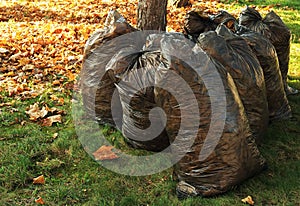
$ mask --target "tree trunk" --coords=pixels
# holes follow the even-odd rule
[[[138,29],[143,30],[153,30],[166,31],[167,20],[166,19],[167,4],[167,0],[139,0],[138,7],[138,24],[137,22]]]

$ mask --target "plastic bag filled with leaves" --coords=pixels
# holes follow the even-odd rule
[[[142,46],[143,48],[135,52],[129,53],[127,48],[121,49],[111,60],[107,65],[106,69],[112,81],[116,86],[121,101],[123,118],[122,132],[128,143],[130,143],[133,147],[153,151],[161,151],[165,149],[169,146],[169,140],[164,128],[165,124],[164,116],[160,112],[154,98],[154,88],[155,84],[154,77],[157,70],[161,65],[164,65],[164,59],[161,58],[161,54],[160,52],[161,46],[160,42],[163,35],[159,33],[155,34],[151,32],[145,33],[145,32],[135,33],[135,36],[143,39],[144,35],[147,36]],[[138,44],[134,38],[127,38],[127,42],[130,44]],[[178,33],[173,36],[179,36],[185,39],[183,35]]]
[[[199,195],[206,196],[213,196],[227,191],[244,180],[261,171],[265,166],[265,160],[260,154],[257,148],[254,137],[250,130],[248,120],[234,82],[231,76],[222,65],[210,57],[200,48],[196,45],[193,49],[185,40],[173,37],[162,40],[162,54],[166,61],[165,65],[160,67],[157,71],[155,77],[156,87],[154,88],[156,102],[164,111],[167,117],[166,130],[169,136],[171,144],[171,150],[174,158],[179,160],[175,166],[175,173],[179,181],[176,190],[179,197],[195,196]]]
[[[193,37],[194,40],[197,41],[196,40],[200,34],[209,31],[215,30],[219,24],[224,23],[225,23],[228,28],[231,28],[236,20],[232,15],[227,12],[223,10],[218,13],[214,15],[210,15],[206,13],[202,12],[191,11],[187,13],[185,18],[184,25],[184,29],[187,34]]]
[[[195,39],[202,33],[208,31],[214,30],[216,27],[216,26],[211,19],[210,19],[208,14],[202,12],[202,13],[194,11],[191,11],[186,14],[186,15],[184,23],[184,29],[186,33],[190,35]]]
[[[292,94],[298,93],[298,91],[292,88],[287,85],[287,77],[289,66],[291,33],[287,26],[284,23],[280,17],[273,11],[269,12],[263,19],[259,12],[252,8],[248,7],[242,11],[239,17],[239,24],[243,25],[252,30],[262,34],[271,41],[274,46],[276,50],[279,61],[280,68],[282,76],[284,87],[287,95]]]
[[[259,33],[251,31],[243,26],[238,26],[236,33],[244,39],[248,44],[259,61],[261,66],[263,70],[266,88],[267,100],[268,100],[269,120],[285,119],[291,117],[291,109],[288,102],[284,88],[280,70],[276,51],[274,47],[270,41]]]
[[[228,28],[223,25],[219,25],[217,30],[203,33],[198,37],[199,44],[207,53],[224,65],[233,78],[246,111],[247,116],[249,120],[250,127],[259,143],[267,128],[269,119],[266,91],[263,71],[256,57],[247,43],[243,38],[233,34]]]
[[[110,74],[117,87],[122,105],[123,115],[123,119],[122,132],[127,141],[134,147],[144,149],[151,151],[161,151],[169,146],[169,140],[164,127],[165,124],[161,117],[160,112],[157,108],[154,97],[154,80],[156,71],[161,63],[160,52],[158,51],[142,51],[122,57],[117,56],[111,60],[112,64],[107,67],[107,70],[113,71]]]
[[[188,0],[172,0],[171,3],[172,1],[172,5],[176,6],[177,8],[189,6],[191,5],[191,2]]]
[[[187,32],[191,35],[198,36],[206,31],[215,30],[220,23],[224,25],[235,33],[244,38],[258,59],[261,66],[263,70],[266,87],[266,91],[267,95],[268,105],[270,120],[280,119],[284,119],[290,116],[291,110],[283,87],[283,83],[279,66],[277,54],[275,49],[271,42],[266,38],[262,35],[244,27],[238,24],[238,23],[234,17],[225,11],[222,11],[215,15],[204,16],[200,14],[195,12],[191,12],[187,14],[185,27]]]
[[[119,39],[118,37],[137,30],[131,27],[121,15],[116,11],[110,11],[106,20],[104,28],[95,32],[88,40],[85,45],[83,63],[80,83],[84,106],[86,110],[87,116],[95,119],[104,124],[109,124],[113,126],[117,124],[120,130],[122,120],[122,116],[116,115],[114,121],[112,116],[111,107],[114,107],[116,111],[121,109],[120,101],[114,84],[109,77],[105,69],[106,66],[113,56],[125,45],[127,46],[123,39]],[[115,105],[111,105],[112,102]]]

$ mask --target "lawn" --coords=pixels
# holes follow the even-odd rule
[[[251,194],[256,205],[300,205],[300,186],[299,182],[300,172],[300,95],[288,96],[289,102],[292,108],[293,117],[287,121],[274,122],[270,125],[262,143],[259,147],[268,164],[267,170],[237,186],[225,194],[210,198],[197,197],[180,200],[176,197],[172,168],[156,174],[138,177],[127,176],[115,173],[101,166],[86,153],[77,136],[72,117],[72,96],[81,67],[83,47],[89,36],[98,28],[102,27],[109,8],[117,8],[134,26],[137,0],[99,1],[86,1],[56,0],[34,1],[20,0],[18,1],[0,1],[0,163],[0,205],[36,205],[35,200],[41,197],[47,205],[187,205],[225,205],[244,205],[241,200]],[[206,9],[212,12],[223,8],[234,14],[238,14],[247,5],[256,5],[263,15],[272,9],[281,16],[292,32],[289,78],[288,84],[300,90],[300,6],[298,0],[287,0],[283,1],[269,0],[262,5],[260,1],[222,0],[218,2],[198,2],[192,7]],[[185,13],[190,8],[180,9],[168,7],[168,31],[180,31]],[[135,154],[145,154],[145,152],[132,149],[126,145],[120,132],[108,127],[103,127],[103,132],[114,145]],[[47,115],[40,114],[35,118],[29,116],[34,104]],[[44,174],[46,184],[33,184],[33,178]],[[50,121],[53,116],[60,117],[57,121]]]

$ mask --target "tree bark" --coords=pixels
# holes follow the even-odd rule
[[[167,19],[166,20],[167,6],[167,0],[139,0],[138,7],[138,21],[137,25],[138,29],[143,30],[153,30],[166,31]]]

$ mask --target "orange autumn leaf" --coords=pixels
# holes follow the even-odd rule
[[[56,80],[51,83],[56,86],[59,85],[60,85],[60,81],[58,80]]]
[[[57,102],[58,105],[63,105],[65,101],[64,102],[64,98],[60,97],[60,98],[54,95],[50,95],[51,100]]]
[[[98,150],[93,153],[92,153],[96,161],[101,160],[110,160],[120,158],[111,150],[115,147],[111,146],[108,146],[104,145],[102,146],[98,149]]]
[[[52,126],[52,124],[57,122],[60,123],[62,122],[61,117],[61,115],[60,114],[56,115],[50,116],[45,119],[42,120],[42,126]]]
[[[35,178],[33,178],[33,184],[45,184],[45,180],[44,175],[41,175]]]
[[[44,200],[40,197],[39,196],[36,200],[35,198],[35,202],[39,204],[45,204]]]
[[[54,95],[50,95],[51,100],[55,101],[58,100],[58,97]]]
[[[59,109],[55,107],[50,108],[47,106],[45,106],[45,109],[50,113],[54,115],[55,114],[65,114],[65,111]],[[61,101],[59,97],[58,99],[58,102],[62,101],[62,99]]]
[[[69,72],[65,75],[68,77],[69,81],[74,81],[76,79],[76,75],[72,74],[74,73]]]
[[[56,28],[52,33],[58,34],[62,33],[63,29],[61,28]]]
[[[59,105],[63,105],[64,103],[64,98],[59,98],[58,101]]]

